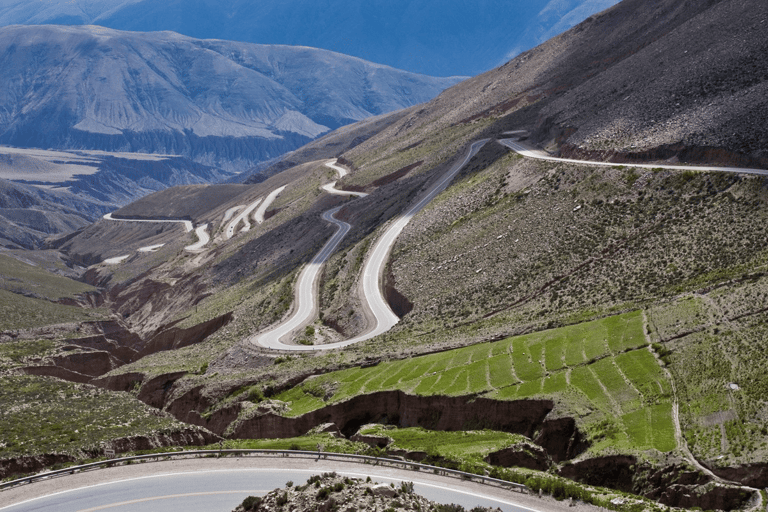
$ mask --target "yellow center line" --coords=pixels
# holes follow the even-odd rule
[[[234,490],[232,491],[220,491],[202,492],[183,494],[178,494],[145,498],[109,504],[87,509],[81,510],[77,512],[93,512],[110,508],[158,500],[212,495],[233,494],[240,494],[247,493],[251,494],[266,493],[271,492],[266,490]]]

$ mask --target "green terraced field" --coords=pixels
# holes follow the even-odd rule
[[[417,395],[458,395],[480,394],[492,398],[508,400],[548,396],[558,398],[583,414],[596,451],[617,443],[631,450],[655,449],[668,452],[676,447],[671,410],[671,386],[649,347],[643,334],[643,315],[638,311],[590,322],[400,361],[385,362],[370,368],[355,368],[321,375],[275,397],[290,403],[290,415],[298,415],[356,395],[386,390],[398,390]],[[318,398],[317,387],[335,390],[328,403]],[[592,424],[601,426],[590,430]]]
[[[416,451],[424,451],[428,453],[454,460],[470,459],[479,462],[489,453],[527,440],[524,436],[503,432],[488,430],[441,432],[430,431],[419,427],[405,428],[390,428],[380,425],[376,425],[360,430],[363,435],[386,436],[392,438],[394,442],[390,447]]]

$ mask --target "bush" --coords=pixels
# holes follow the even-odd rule
[[[247,400],[253,403],[258,403],[264,400],[265,397],[261,388],[257,386],[253,386],[255,387],[250,388],[247,394]]]
[[[438,504],[434,507],[436,512],[466,512],[463,506],[456,504]]]
[[[262,498],[254,496],[249,496],[242,502],[241,506],[246,512],[256,510],[260,504],[262,500]]]

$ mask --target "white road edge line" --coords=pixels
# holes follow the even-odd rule
[[[76,512],[96,512],[102,510],[153,501],[193,497],[230,494],[266,494],[272,490],[232,490],[228,491],[217,491],[199,492],[180,494],[157,496],[107,504],[87,509],[82,509]]]

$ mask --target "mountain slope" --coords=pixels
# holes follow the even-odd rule
[[[456,85],[425,106],[349,153],[362,154],[374,147],[388,145],[396,133],[404,147],[419,140],[422,130],[434,131],[475,122],[492,122],[489,133],[498,134],[506,130],[526,129],[531,132],[530,142],[546,145],[548,150],[574,156],[616,157],[620,159],[669,159],[716,162],[757,167],[768,165],[768,125],[765,121],[768,80],[768,62],[763,57],[768,39],[768,5],[762,2],[703,1],[646,3],[636,0],[627,0],[491,71]]]
[[[298,147],[330,129],[368,117],[426,101],[459,79],[420,76],[326,51],[312,49],[197,40],[171,33],[130,33],[95,27],[16,26],[0,29],[0,65],[6,71],[0,78],[0,143],[26,147],[80,148],[184,155],[201,163],[239,171]]]
[[[42,190],[36,187],[23,185],[0,179],[0,246],[8,247],[39,248],[48,236],[71,232],[88,225],[101,215],[111,210],[112,206],[93,200],[86,200],[65,191],[61,192]]]
[[[615,0],[536,0],[528,2],[511,2],[503,0],[485,0],[474,2],[455,2],[400,0],[381,2],[286,0],[261,1],[256,9],[251,2],[239,0],[94,0],[71,2],[46,2],[42,0],[3,0],[0,4],[0,25],[23,24],[94,24],[123,30],[146,31],[170,30],[194,37],[223,39],[266,44],[286,44],[322,48],[411,71],[435,76],[476,75],[502,63],[517,54],[574,25],[592,14],[615,4]]]
[[[615,150],[607,146],[615,135],[595,138],[589,151],[662,165],[668,149],[678,160],[760,160],[744,141],[767,128],[748,124],[750,108],[760,110],[764,98],[749,93],[762,87],[764,2],[757,0],[639,2],[628,0],[498,69],[455,86],[429,102],[386,117],[373,135],[371,122],[347,127],[289,155],[286,169],[257,184],[203,192],[170,189],[126,209],[167,215],[173,202],[211,205],[194,220],[209,223],[212,241],[202,254],[183,254],[193,235],[98,222],[70,241],[70,256],[79,261],[100,261],[99,245],[113,253],[162,241],[168,244],[152,254],[134,254],[120,266],[98,265],[87,270],[87,280],[104,287],[103,296],[137,346],[173,349],[148,352],[92,382],[116,390],[139,390],[137,396],[176,417],[233,438],[297,436],[331,420],[347,436],[370,420],[445,430],[496,428],[528,435],[543,459],[526,463],[584,483],[638,493],[672,506],[730,509],[741,507],[754,490],[726,486],[718,478],[756,487],[768,487],[767,353],[768,223],[765,176],[541,161],[516,155],[494,141],[514,129],[527,129],[531,141],[565,152],[578,134],[617,124],[631,128],[649,112],[657,122],[671,110],[671,93],[684,92],[707,115],[681,128],[659,121],[660,134],[677,143],[639,148],[643,137],[629,130]],[[383,288],[401,321],[386,334],[333,353],[281,358],[248,340],[290,314],[297,273],[320,249],[334,230],[320,215],[333,207],[352,228],[321,271],[317,319],[293,338],[298,343],[326,343],[356,336],[370,325],[359,289],[364,261],[389,221],[404,211],[464,155],[470,143],[491,139],[461,170],[450,186],[409,222],[391,250]],[[262,223],[226,239],[227,212],[285,185]],[[368,192],[366,197],[350,199],[324,193],[320,186],[335,179],[338,189]],[[718,101],[728,102],[735,131],[723,133]],[[350,173],[341,178],[324,164],[331,153]],[[546,420],[524,428],[508,426],[528,413]],[[689,144],[690,136],[711,135],[712,145]],[[631,94],[606,94],[625,83]],[[697,46],[710,35],[717,35],[704,50]],[[655,94],[633,96],[649,87]]]

